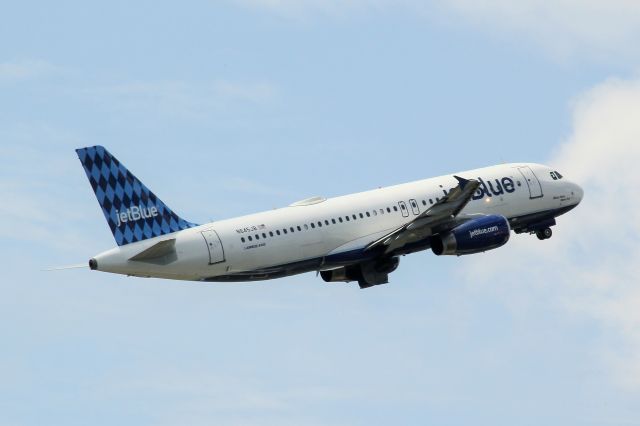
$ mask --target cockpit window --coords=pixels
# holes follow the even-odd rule
[[[553,180],[558,180],[563,178],[563,177],[560,173],[556,171],[551,171],[550,174]]]

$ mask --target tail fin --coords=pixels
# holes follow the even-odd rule
[[[186,221],[179,217],[102,146],[96,146],[77,149],[76,151],[115,239],[119,246],[167,234],[196,226],[196,224]]]

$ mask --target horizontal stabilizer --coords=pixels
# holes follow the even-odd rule
[[[134,256],[129,259],[131,261],[149,261],[157,259],[171,254],[175,254],[175,238],[161,241],[148,248]]]

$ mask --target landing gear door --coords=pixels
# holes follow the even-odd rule
[[[530,199],[539,198],[543,196],[541,185],[538,179],[533,172],[530,167],[526,166],[524,167],[519,167],[518,169],[523,176],[528,187],[530,194]]]
[[[203,237],[207,245],[208,250],[209,254],[209,264],[215,264],[220,263],[225,261],[224,250],[222,244],[218,235],[215,230],[207,230],[202,232]]]

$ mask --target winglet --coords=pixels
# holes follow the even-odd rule
[[[467,186],[466,185],[470,182],[470,180],[454,175],[453,177],[457,180],[462,190],[463,189]]]

